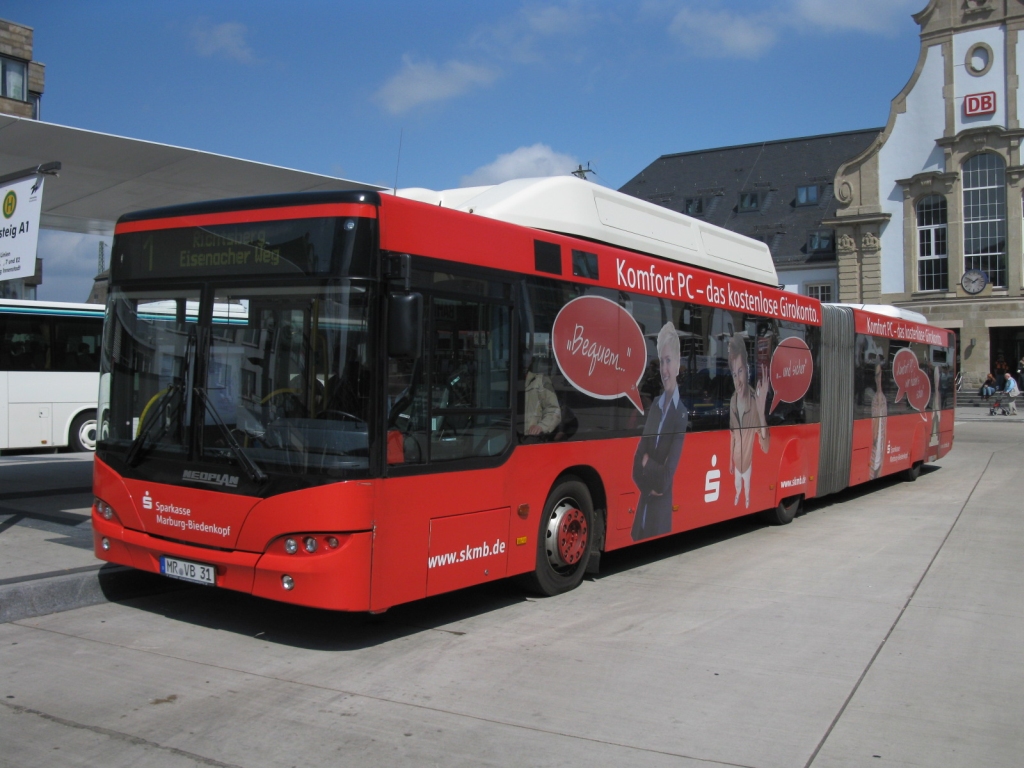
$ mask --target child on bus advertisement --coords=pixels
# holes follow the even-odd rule
[[[756,386],[752,392],[750,385],[748,359],[744,332],[738,332],[730,337],[728,351],[729,364],[734,386],[729,408],[730,440],[730,453],[729,472],[734,476],[735,488],[734,506],[739,504],[741,490],[744,495],[746,508],[750,507],[750,491],[755,435],[763,453],[768,453],[770,436],[766,421],[766,404],[769,387],[765,366],[759,368]]]
[[[689,415],[679,396],[678,385],[681,351],[680,341],[674,323],[668,322],[658,331],[657,346],[662,394],[652,402],[647,413],[642,436],[636,450],[633,465],[633,478],[641,494],[632,527],[631,536],[634,541],[672,532],[673,480],[682,450]]]

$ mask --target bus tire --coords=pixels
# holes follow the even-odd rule
[[[541,595],[552,596],[575,589],[582,580],[589,560],[594,538],[594,515],[591,495],[586,484],[574,477],[566,477],[557,483],[549,495],[540,520],[535,570],[524,579],[527,588]]]
[[[69,433],[68,443],[72,451],[81,452],[92,452],[96,451],[97,428],[96,411],[83,411],[73,421]]]
[[[791,522],[798,512],[802,501],[802,496],[798,495],[781,500],[775,508],[765,510],[761,513],[762,519],[772,525],[785,525]]]
[[[912,466],[904,471],[904,479],[909,482],[914,482],[920,475],[922,470],[923,462],[919,461],[914,463]]]

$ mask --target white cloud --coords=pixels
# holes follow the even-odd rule
[[[871,32],[891,33],[900,19],[907,17],[923,7],[923,0],[794,0],[793,5],[796,16],[808,24],[826,29],[847,29]]]
[[[449,61],[440,67],[431,62],[415,62],[408,56],[403,56],[403,69],[394,76],[376,92],[374,99],[392,114],[401,114],[421,105],[455,98],[473,87],[489,85],[497,78],[499,72],[490,68],[457,61]]]
[[[743,16],[723,11],[698,10],[684,8],[675,15],[669,27],[670,33],[690,48],[704,54],[726,57],[755,58],[773,46],[778,37],[766,14]]]
[[[584,14],[578,3],[574,3],[567,6],[547,6],[531,7],[523,10],[522,15],[525,22],[529,28],[538,33],[545,36],[566,34],[578,31],[585,18]]]
[[[540,5],[527,5],[515,13],[493,24],[483,26],[470,38],[470,44],[497,60],[514,62],[519,64],[536,63],[560,56],[576,59],[581,55],[588,31],[606,15],[603,11],[595,10],[592,5],[573,0],[562,4]]]
[[[37,297],[41,300],[84,302],[90,293],[98,266],[98,243],[105,242],[105,264],[110,265],[110,237],[40,229],[36,254],[43,260],[43,282],[37,289]]]
[[[245,64],[252,63],[256,58],[246,39],[248,28],[243,24],[236,22],[227,22],[213,25],[208,19],[202,18],[195,22],[189,34],[195,50],[200,55],[206,57],[219,56]]]
[[[500,155],[492,163],[482,166],[471,173],[462,177],[460,185],[464,187],[496,184],[513,179],[562,175],[568,174],[578,166],[578,160],[572,156],[556,152],[550,147],[540,142],[531,146],[520,147],[512,152]]]
[[[853,31],[874,34],[890,34],[895,32],[898,24],[921,6],[923,0],[777,0],[759,3],[755,12],[732,11],[722,8],[712,10],[703,2],[699,7],[691,0],[687,0],[675,13],[669,24],[669,33],[693,52],[708,56],[756,59],[777,44],[780,38],[787,33],[811,33]]]

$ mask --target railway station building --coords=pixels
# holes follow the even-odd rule
[[[913,17],[920,27],[920,55],[905,87],[893,100],[884,128],[661,156],[628,183],[621,190],[764,240],[770,246],[781,282],[791,290],[834,302],[898,305],[924,314],[932,324],[953,330],[958,337],[960,369],[968,386],[977,386],[988,372],[1015,371],[1024,353],[1024,167],[1021,156],[1024,115],[1020,76],[1024,71],[1024,0],[932,0]]]

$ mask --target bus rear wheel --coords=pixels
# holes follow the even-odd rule
[[[764,510],[761,514],[763,519],[771,525],[784,525],[790,523],[799,511],[802,497],[798,495],[781,500],[775,508]]]
[[[920,476],[923,465],[923,460],[915,463],[909,468],[904,471],[904,479],[909,482],[914,482]]]
[[[97,430],[96,412],[92,411],[87,411],[78,415],[74,420],[69,431],[69,445],[72,450],[78,452],[91,452],[96,450]]]
[[[535,571],[526,577],[526,585],[532,591],[547,596],[552,596],[574,589],[582,580],[590,556],[593,543],[594,521],[592,498],[586,484],[575,478],[566,478],[559,482],[550,493],[540,521]]]

